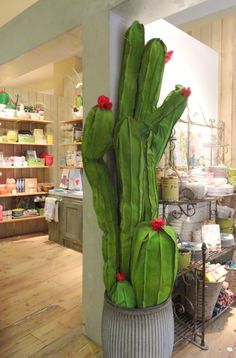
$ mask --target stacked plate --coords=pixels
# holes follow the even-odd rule
[[[183,222],[181,230],[180,237],[182,241],[192,241],[192,236],[194,231],[200,229],[202,224],[202,222],[193,222],[192,223],[191,218],[187,218],[186,221]]]
[[[199,222],[204,221],[208,219],[209,219],[209,202],[200,202],[195,205],[195,213],[191,218],[191,222]]]
[[[180,235],[182,227],[182,225],[185,219],[185,217],[183,214],[179,219],[175,218],[174,213],[173,211],[169,213],[167,220],[168,225],[172,226],[174,228],[178,235]]]
[[[227,178],[227,167],[225,166],[212,166],[208,168],[209,172],[214,173],[214,177],[217,178]]]
[[[198,230],[194,230],[192,234],[192,241],[197,243],[201,243],[202,241],[202,234],[201,229],[196,229]]]
[[[220,234],[221,240],[221,247],[224,248],[230,247],[234,245],[234,236],[232,234],[222,233]]]
[[[224,184],[226,185],[218,186],[213,186],[209,185],[207,189],[207,194],[210,196],[222,196],[232,194],[234,190],[234,186],[230,184]]]

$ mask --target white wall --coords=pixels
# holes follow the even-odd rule
[[[145,26],[145,40],[147,41],[155,37],[161,38],[167,46],[167,50],[173,50],[174,52],[172,57],[165,67],[163,82],[161,91],[160,102],[162,102],[166,95],[172,90],[176,84],[181,84],[187,87],[191,87],[192,94],[189,99],[189,104],[192,108],[197,106],[198,103],[202,109],[206,119],[213,118],[217,118],[218,114],[218,56],[215,51],[203,44],[167,22],[163,20],[159,20]]]

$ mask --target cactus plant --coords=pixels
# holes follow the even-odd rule
[[[10,100],[10,96],[9,95],[5,90],[1,89],[0,92],[0,104],[4,104],[6,105],[8,104]]]
[[[162,219],[153,220],[152,224],[144,222],[138,225],[135,230],[132,251],[131,276],[131,280],[136,296],[138,307],[147,307],[154,306],[165,301],[169,296],[174,284],[177,268],[177,257],[176,234],[173,228],[166,226]]]
[[[162,40],[158,39],[153,39],[144,46],[144,26],[135,21],[125,34],[125,40],[118,95],[118,109],[116,125],[115,126],[109,98],[100,95],[97,105],[89,112],[85,125],[82,151],[85,171],[93,192],[94,206],[98,219],[98,223],[103,232],[104,281],[108,296],[117,305],[128,307],[147,307],[161,303],[167,299],[171,293],[177,270],[176,249],[176,236],[174,230],[167,226],[158,224],[158,197],[156,183],[155,169],[164,152],[174,126],[187,106],[188,97],[191,93],[190,89],[179,85],[168,95],[161,106],[157,108],[165,65],[170,59],[172,51],[168,52]],[[109,171],[103,158],[110,149],[114,149],[117,169],[117,190],[114,189]]]

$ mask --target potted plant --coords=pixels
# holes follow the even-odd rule
[[[44,118],[44,106],[41,104],[37,104],[33,105],[27,105],[23,108],[27,116],[27,114],[33,120],[43,120]]]
[[[99,96],[97,105],[90,110],[85,123],[82,149],[84,170],[92,189],[95,209],[99,225],[103,232],[102,247],[104,261],[103,276],[106,290],[104,304],[102,328],[104,358],[166,358],[171,357],[173,347],[174,329],[171,295],[177,271],[178,260],[175,230],[165,224],[164,220],[158,217],[158,199],[155,170],[157,164],[161,158],[168,142],[173,128],[186,107],[191,90],[179,85],[169,94],[160,107],[156,108],[159,96],[165,64],[169,61],[172,52],[168,52],[164,43],[159,39],[153,39],[144,45],[144,26],[135,21],[126,32],[119,88],[118,111],[115,124],[111,101],[105,96]],[[114,150],[117,176],[117,191],[113,184],[109,170],[103,158],[110,150]]]
[[[15,117],[16,112],[15,109],[15,104],[12,100],[7,92],[3,89],[1,89],[0,92],[0,106],[1,116],[9,118],[11,118]]]

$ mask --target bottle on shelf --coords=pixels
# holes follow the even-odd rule
[[[3,207],[4,206],[0,205],[0,221],[4,220],[3,219]]]
[[[20,191],[20,185],[18,177],[16,180],[16,192],[19,193]]]

